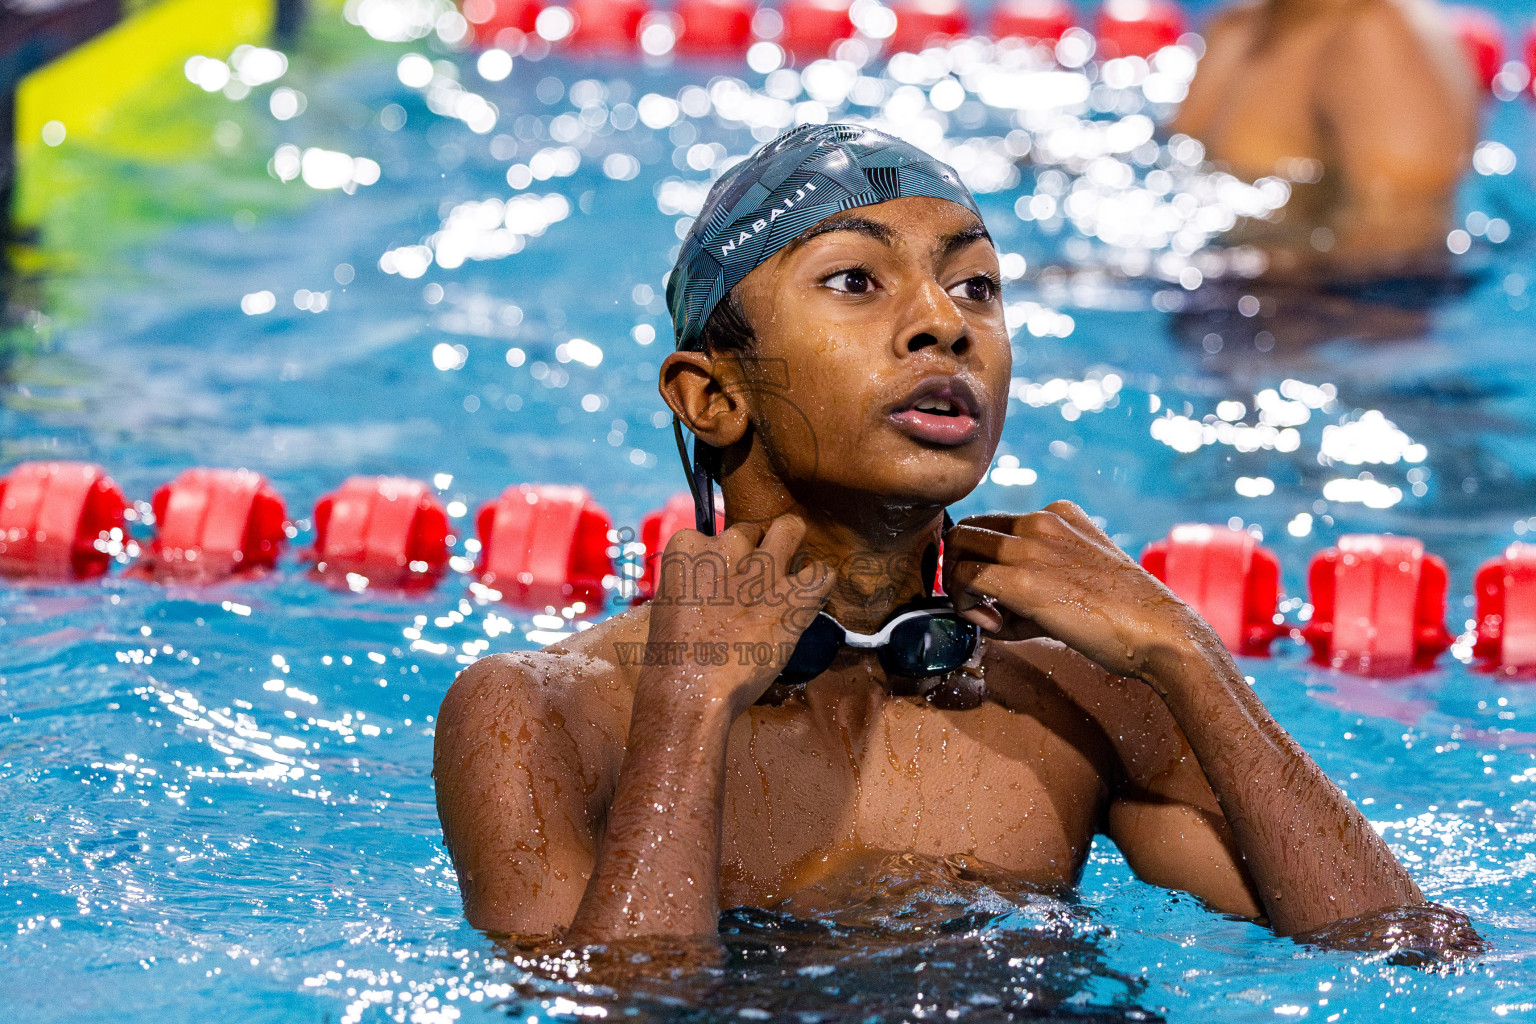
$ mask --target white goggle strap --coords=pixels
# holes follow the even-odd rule
[[[930,609],[915,609],[904,613],[891,620],[877,634],[862,634],[844,628],[845,644],[850,647],[862,649],[874,649],[882,647],[889,643],[892,632],[896,626],[917,617],[931,617],[935,613]]]

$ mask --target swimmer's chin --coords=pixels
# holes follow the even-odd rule
[[[859,488],[872,500],[889,509],[945,507],[961,501],[973,493],[985,477],[991,459],[979,464],[967,459],[960,465],[944,465],[936,459],[931,460],[920,457],[902,461],[899,471],[871,486]],[[943,456],[956,450],[948,449],[923,454]]]

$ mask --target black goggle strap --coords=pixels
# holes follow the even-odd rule
[[[801,636],[789,660],[779,678],[781,682],[793,685],[806,682],[824,672],[835,660],[845,632],[839,623],[825,612],[820,612]]]
[[[708,536],[715,536],[716,521],[714,495],[714,480],[700,456],[699,449],[701,442],[695,437],[692,458],[689,453],[680,419],[674,414],[673,423],[675,440],[688,480],[689,488],[694,502],[696,517],[696,529]]]

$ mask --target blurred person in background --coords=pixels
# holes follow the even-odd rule
[[[1240,225],[1231,241],[1260,246],[1268,256],[1267,280],[1339,282],[1442,275],[1457,186],[1477,139],[1480,94],[1471,68],[1443,9],[1430,0],[1252,0],[1220,12],[1206,29],[1207,51],[1172,129],[1201,140],[1210,159],[1248,181],[1274,174],[1293,180],[1293,196],[1278,220]]]

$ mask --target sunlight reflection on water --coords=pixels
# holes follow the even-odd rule
[[[1442,304],[1421,338],[1396,347],[1340,342],[1294,350],[1203,329],[1190,346],[1173,337],[1168,320],[1208,279],[1250,272],[1252,255],[1209,247],[1235,217],[1273,212],[1308,165],[1249,186],[1205,165],[1197,143],[1155,133],[1191,72],[1192,51],[1100,65],[978,45],[866,64],[853,52],[796,70],[759,50],[753,72],[582,63],[530,50],[487,61],[431,39],[463,31],[438,1],[357,0],[348,15],[389,43],[356,64],[314,75],[304,56],[254,48],[186,65],[184,88],[231,105],[212,138],[298,209],[236,195],[228,220],[188,223],[56,285],[84,312],[58,329],[60,356],[15,386],[0,414],[6,462],[40,454],[101,460],[136,499],[190,463],[251,465],[280,485],[306,541],[312,502],[349,472],[396,472],[432,480],[458,535],[450,578],[423,598],[324,590],[291,564],[259,583],[167,589],[115,576],[96,588],[0,588],[0,789],[16,812],[0,828],[12,854],[0,871],[7,914],[5,1002],[38,1019],[210,1019],[454,1020],[481,1009],[520,1017],[636,1015],[658,1019],[833,1019],[856,1001],[874,1018],[1008,1019],[1049,1004],[1074,1018],[1407,1019],[1514,1014],[1531,1002],[1531,869],[1536,863],[1535,773],[1527,694],[1447,658],[1436,671],[1399,684],[1354,681],[1311,667],[1286,643],[1273,661],[1244,661],[1257,691],[1410,863],[1427,893],[1469,912],[1496,945],[1479,963],[1442,974],[1307,949],[1134,881],[1111,845],[1096,845],[1076,900],[1023,894],[923,863],[888,870],[877,903],[728,914],[726,965],[685,973],[628,1002],[514,959],[462,922],[428,777],[435,709],[454,672],[485,652],[527,646],[574,628],[574,613],[511,610],[470,585],[472,509],[519,479],[584,484],[626,525],[681,487],[654,378],[668,336],[661,280],[710,180],[793,119],[855,116],[910,137],[953,162],[980,197],[1004,260],[1016,357],[1009,426],[989,479],[960,511],[1031,508],[1065,495],[1092,509],[1133,552],[1180,521],[1233,522],[1258,533],[1283,556],[1289,594],[1302,595],[1305,557],[1349,530],[1411,531],[1451,563],[1454,628],[1476,564],[1533,527],[1536,401],[1522,345],[1532,208],[1504,188],[1535,163],[1529,112],[1505,104],[1480,150],[1463,230],[1484,276]],[[1246,294],[1233,307],[1242,322],[1270,323],[1271,311]]]

